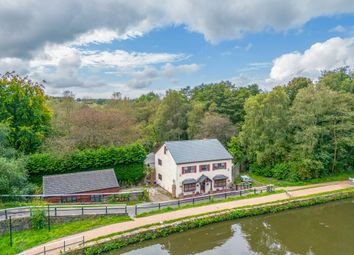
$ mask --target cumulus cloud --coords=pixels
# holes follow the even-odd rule
[[[195,72],[199,70],[201,66],[195,63],[191,64],[177,65],[176,66],[169,63],[167,63],[159,69],[154,67],[149,66],[140,71],[132,73],[131,78],[127,83],[127,87],[138,89],[136,88],[145,88],[152,84],[155,81],[159,79],[170,79],[172,83],[176,83],[176,76],[181,73],[186,74]]]
[[[215,43],[224,40],[239,38],[246,32],[255,32],[270,29],[281,31],[299,27],[314,17],[347,13],[354,11],[354,2],[350,0],[331,0],[325,1],[315,0],[311,1],[305,0],[292,1],[274,0],[265,1],[261,0],[239,0],[211,1],[199,0],[192,1],[186,0],[152,1],[144,0],[135,1],[115,0],[91,0],[89,5],[86,0],[74,0],[70,1],[54,0],[49,1],[41,0],[1,0],[0,5],[0,56],[5,57],[28,57],[32,51],[42,47],[47,43],[62,43],[73,41],[83,44],[93,42],[107,42],[117,39],[125,39],[133,36],[139,36],[156,28],[171,25],[183,25],[189,30],[203,34],[207,40]],[[256,13],[258,18],[252,18]]]
[[[323,70],[329,70],[345,66],[354,67],[354,37],[344,39],[339,37],[335,37],[323,42],[319,42],[314,44],[308,49],[303,52],[293,52],[285,54],[273,60],[273,65],[267,82],[270,84],[279,84],[284,83],[296,76],[305,76],[314,79],[318,77]]]

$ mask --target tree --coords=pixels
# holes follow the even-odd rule
[[[7,159],[3,157],[0,157],[0,194],[16,194],[27,193],[30,187],[28,186],[27,177],[27,172],[25,168],[25,163],[23,159]]]
[[[25,153],[30,153],[35,151],[40,146],[50,129],[50,121],[52,113],[46,103],[46,99],[43,88],[40,84],[34,82],[25,77],[24,79],[13,73],[8,73],[0,77],[0,120],[6,123],[10,130],[8,137],[8,140],[12,147]]]
[[[206,113],[204,118],[202,119],[199,128],[195,131],[197,131],[193,138],[201,139],[210,138],[217,138],[221,143],[226,144],[230,139],[234,133],[235,131],[233,124],[231,122],[228,117],[221,116],[220,114],[214,113]]]
[[[156,131],[158,141],[175,140],[187,139],[187,115],[189,108],[189,104],[186,98],[182,94],[178,92],[173,90],[169,90],[159,106],[154,126]]]
[[[238,137],[234,136],[232,136],[230,141],[227,144],[227,146],[228,150],[233,157],[233,161],[235,164],[239,164],[241,169],[241,167],[245,159],[245,156],[242,148]]]
[[[310,86],[314,84],[312,82],[310,79],[303,77],[297,77],[293,79],[285,86],[285,89],[291,102],[293,102],[300,89],[302,89]]]
[[[104,111],[87,106],[85,106],[77,110],[73,115],[71,120],[72,126],[71,130],[69,134],[69,139],[73,141],[76,147],[81,149],[88,148],[97,148],[102,146],[115,145],[122,145],[133,142],[137,139],[139,134],[135,128],[135,122],[133,116],[127,112],[114,109],[105,109]]]
[[[188,130],[187,128],[188,136],[189,138],[193,138],[197,134],[199,130],[202,125],[202,121],[205,115],[205,107],[204,103],[198,102],[192,102],[192,106],[187,116],[188,120]]]
[[[344,170],[348,170],[353,166],[354,162],[352,155],[354,147],[354,140],[353,136],[354,126],[353,122],[354,112],[354,94],[337,92],[332,90],[325,86],[310,86],[310,87],[300,90],[294,101],[291,111],[291,119],[290,123],[294,136],[294,145],[292,146],[291,157],[293,161],[298,161],[307,167],[296,165],[300,178],[309,178],[318,177],[324,174],[329,174]]]
[[[324,71],[319,79],[318,85],[327,87],[335,91],[344,92],[354,93],[354,75],[353,71],[348,68],[350,67],[344,67],[329,71]]]
[[[200,102],[204,104],[206,111],[212,112],[216,112],[225,116],[228,116],[232,123],[240,125],[244,118],[244,104],[247,99],[251,96],[255,95],[260,92],[259,88],[255,83],[247,87],[236,88],[235,86],[229,82],[219,82],[221,83],[204,84],[196,87],[192,89],[191,93],[191,102]]]
[[[289,107],[290,101],[284,89],[284,88],[279,87],[268,93],[261,94],[251,97],[246,101],[245,108],[245,119],[240,136],[241,145],[245,147],[247,160],[254,162],[260,166],[272,166],[279,162],[283,162],[286,158],[288,149],[288,129]]]

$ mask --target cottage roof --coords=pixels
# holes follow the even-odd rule
[[[113,169],[108,169],[104,170],[90,171],[55,175],[43,176],[43,195],[66,194],[71,194],[80,193],[97,190],[120,187],[119,186],[115,173]]]
[[[204,139],[202,140],[197,140],[175,141],[169,141],[165,142],[165,144],[170,153],[177,164],[208,161],[223,160],[233,159],[233,158],[229,152],[225,148],[217,139]]]

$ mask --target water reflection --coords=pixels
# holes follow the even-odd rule
[[[242,219],[234,221],[220,223],[189,231],[172,235],[168,237],[133,245],[110,253],[110,255],[115,255],[119,254],[132,255],[142,254],[147,255],[161,255],[168,254],[172,255],[197,254],[270,254],[304,254],[308,255],[313,254],[354,254],[354,204],[352,200],[342,200],[344,201],[333,202],[328,204],[293,210],[271,215],[267,215]]]

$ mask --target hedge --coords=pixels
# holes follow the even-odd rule
[[[109,147],[104,147],[97,149],[78,150],[68,154],[60,155],[56,155],[48,153],[37,153],[29,156],[27,162],[26,167],[30,176],[31,177],[54,174],[76,172],[85,170],[100,169],[111,167],[115,168],[116,172],[123,181],[129,182],[142,178],[143,162],[146,156],[146,152],[144,148],[141,144],[136,143],[130,145],[117,147],[113,146]]]
[[[305,207],[337,200],[354,197],[354,191],[348,192],[338,193],[322,196],[305,199],[295,200],[284,203],[270,205],[256,206],[250,208],[233,210],[223,213],[205,216],[201,218],[192,218],[187,221],[177,222],[160,228],[149,230],[144,230],[139,233],[116,239],[113,239],[107,242],[102,243],[98,243],[94,246],[83,248],[76,250],[70,251],[66,254],[75,255],[83,254],[86,255],[96,255],[124,247],[128,245],[147,240],[151,240],[162,237],[165,237],[171,234],[181,232],[211,224],[240,218],[260,215],[270,213],[275,213],[290,209]]]
[[[139,182],[144,176],[144,164],[140,163],[136,164],[124,165],[120,165],[114,167],[115,171],[119,184],[134,184]]]

